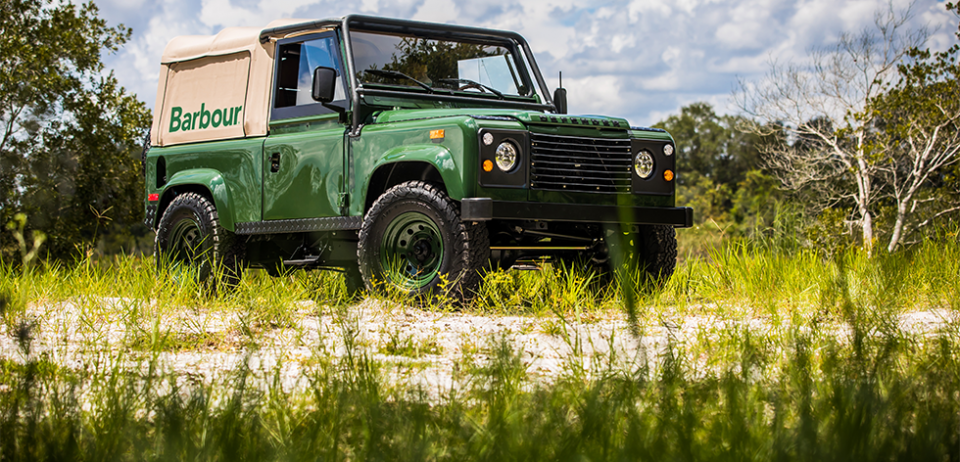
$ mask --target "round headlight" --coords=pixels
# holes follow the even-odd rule
[[[667,156],[671,156],[674,152],[674,147],[670,144],[666,144],[663,149],[663,153]]]
[[[644,179],[648,178],[652,175],[654,168],[654,159],[651,153],[645,150],[641,150],[636,156],[634,165],[637,175]]]
[[[495,156],[496,164],[503,172],[507,172],[513,169],[517,165],[518,151],[512,142],[502,142],[497,148]]]
[[[493,144],[492,143],[494,142],[494,138],[492,134],[490,133],[485,133],[482,138],[483,143],[488,146]]]

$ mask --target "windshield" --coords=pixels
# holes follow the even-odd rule
[[[506,42],[501,45],[473,43],[448,39],[437,39],[369,32],[351,31],[351,38],[357,80],[363,84],[376,84],[420,88],[429,91],[441,89],[498,96],[532,96],[533,92],[518,71],[518,61],[513,52],[514,48]]]

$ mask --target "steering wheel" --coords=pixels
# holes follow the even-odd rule
[[[469,89],[476,89],[480,90],[481,93],[487,93],[487,90],[485,89],[480,85],[476,83],[469,83],[467,84],[462,86],[458,88],[458,91],[463,91]]]

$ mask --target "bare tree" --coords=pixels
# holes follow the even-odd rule
[[[758,82],[741,81],[733,95],[739,107],[746,113],[767,124],[752,125],[754,130],[762,131],[771,124],[779,124],[788,132],[789,142],[771,146],[765,154],[770,165],[786,188],[796,190],[812,188],[820,200],[819,206],[825,208],[847,201],[856,205],[853,213],[862,233],[863,246],[871,252],[874,244],[873,208],[880,196],[875,182],[880,170],[874,144],[870,140],[875,134],[875,113],[866,110],[869,101],[881,95],[891,80],[896,77],[897,66],[909,51],[923,44],[928,36],[926,29],[907,30],[906,25],[912,16],[911,6],[903,10],[896,10],[891,6],[875,16],[874,26],[855,34],[842,34],[835,46],[813,50],[805,63],[782,63],[773,61],[769,72]]]
[[[960,206],[947,202],[941,197],[923,197],[922,190],[930,188],[931,180],[943,173],[944,168],[960,161],[960,66],[956,59],[960,51],[960,46],[955,45],[945,52],[932,53],[928,50],[911,49],[909,55],[910,61],[899,65],[899,81],[882,94],[870,101],[863,117],[877,119],[882,123],[877,138],[877,150],[886,156],[881,163],[881,174],[890,191],[895,206],[896,216],[887,249],[892,252],[906,236],[932,223],[938,218],[960,210]],[[934,212],[925,220],[914,219],[919,207],[930,202],[935,203]],[[960,6],[950,3],[947,9],[960,14]]]

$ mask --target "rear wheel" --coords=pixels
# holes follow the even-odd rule
[[[228,286],[235,286],[241,279],[243,247],[242,242],[232,233],[221,227],[216,209],[210,200],[198,193],[187,193],[176,196],[164,212],[158,226],[155,245],[159,265],[164,265],[178,277],[189,277],[214,286],[219,282]]]
[[[482,278],[478,272],[489,259],[489,237],[485,225],[465,223],[460,220],[459,207],[442,190],[426,182],[412,181],[392,187],[378,198],[366,215],[359,235],[358,258],[363,279],[368,289],[373,290],[388,286],[410,295],[448,295],[459,301],[470,299]]]

